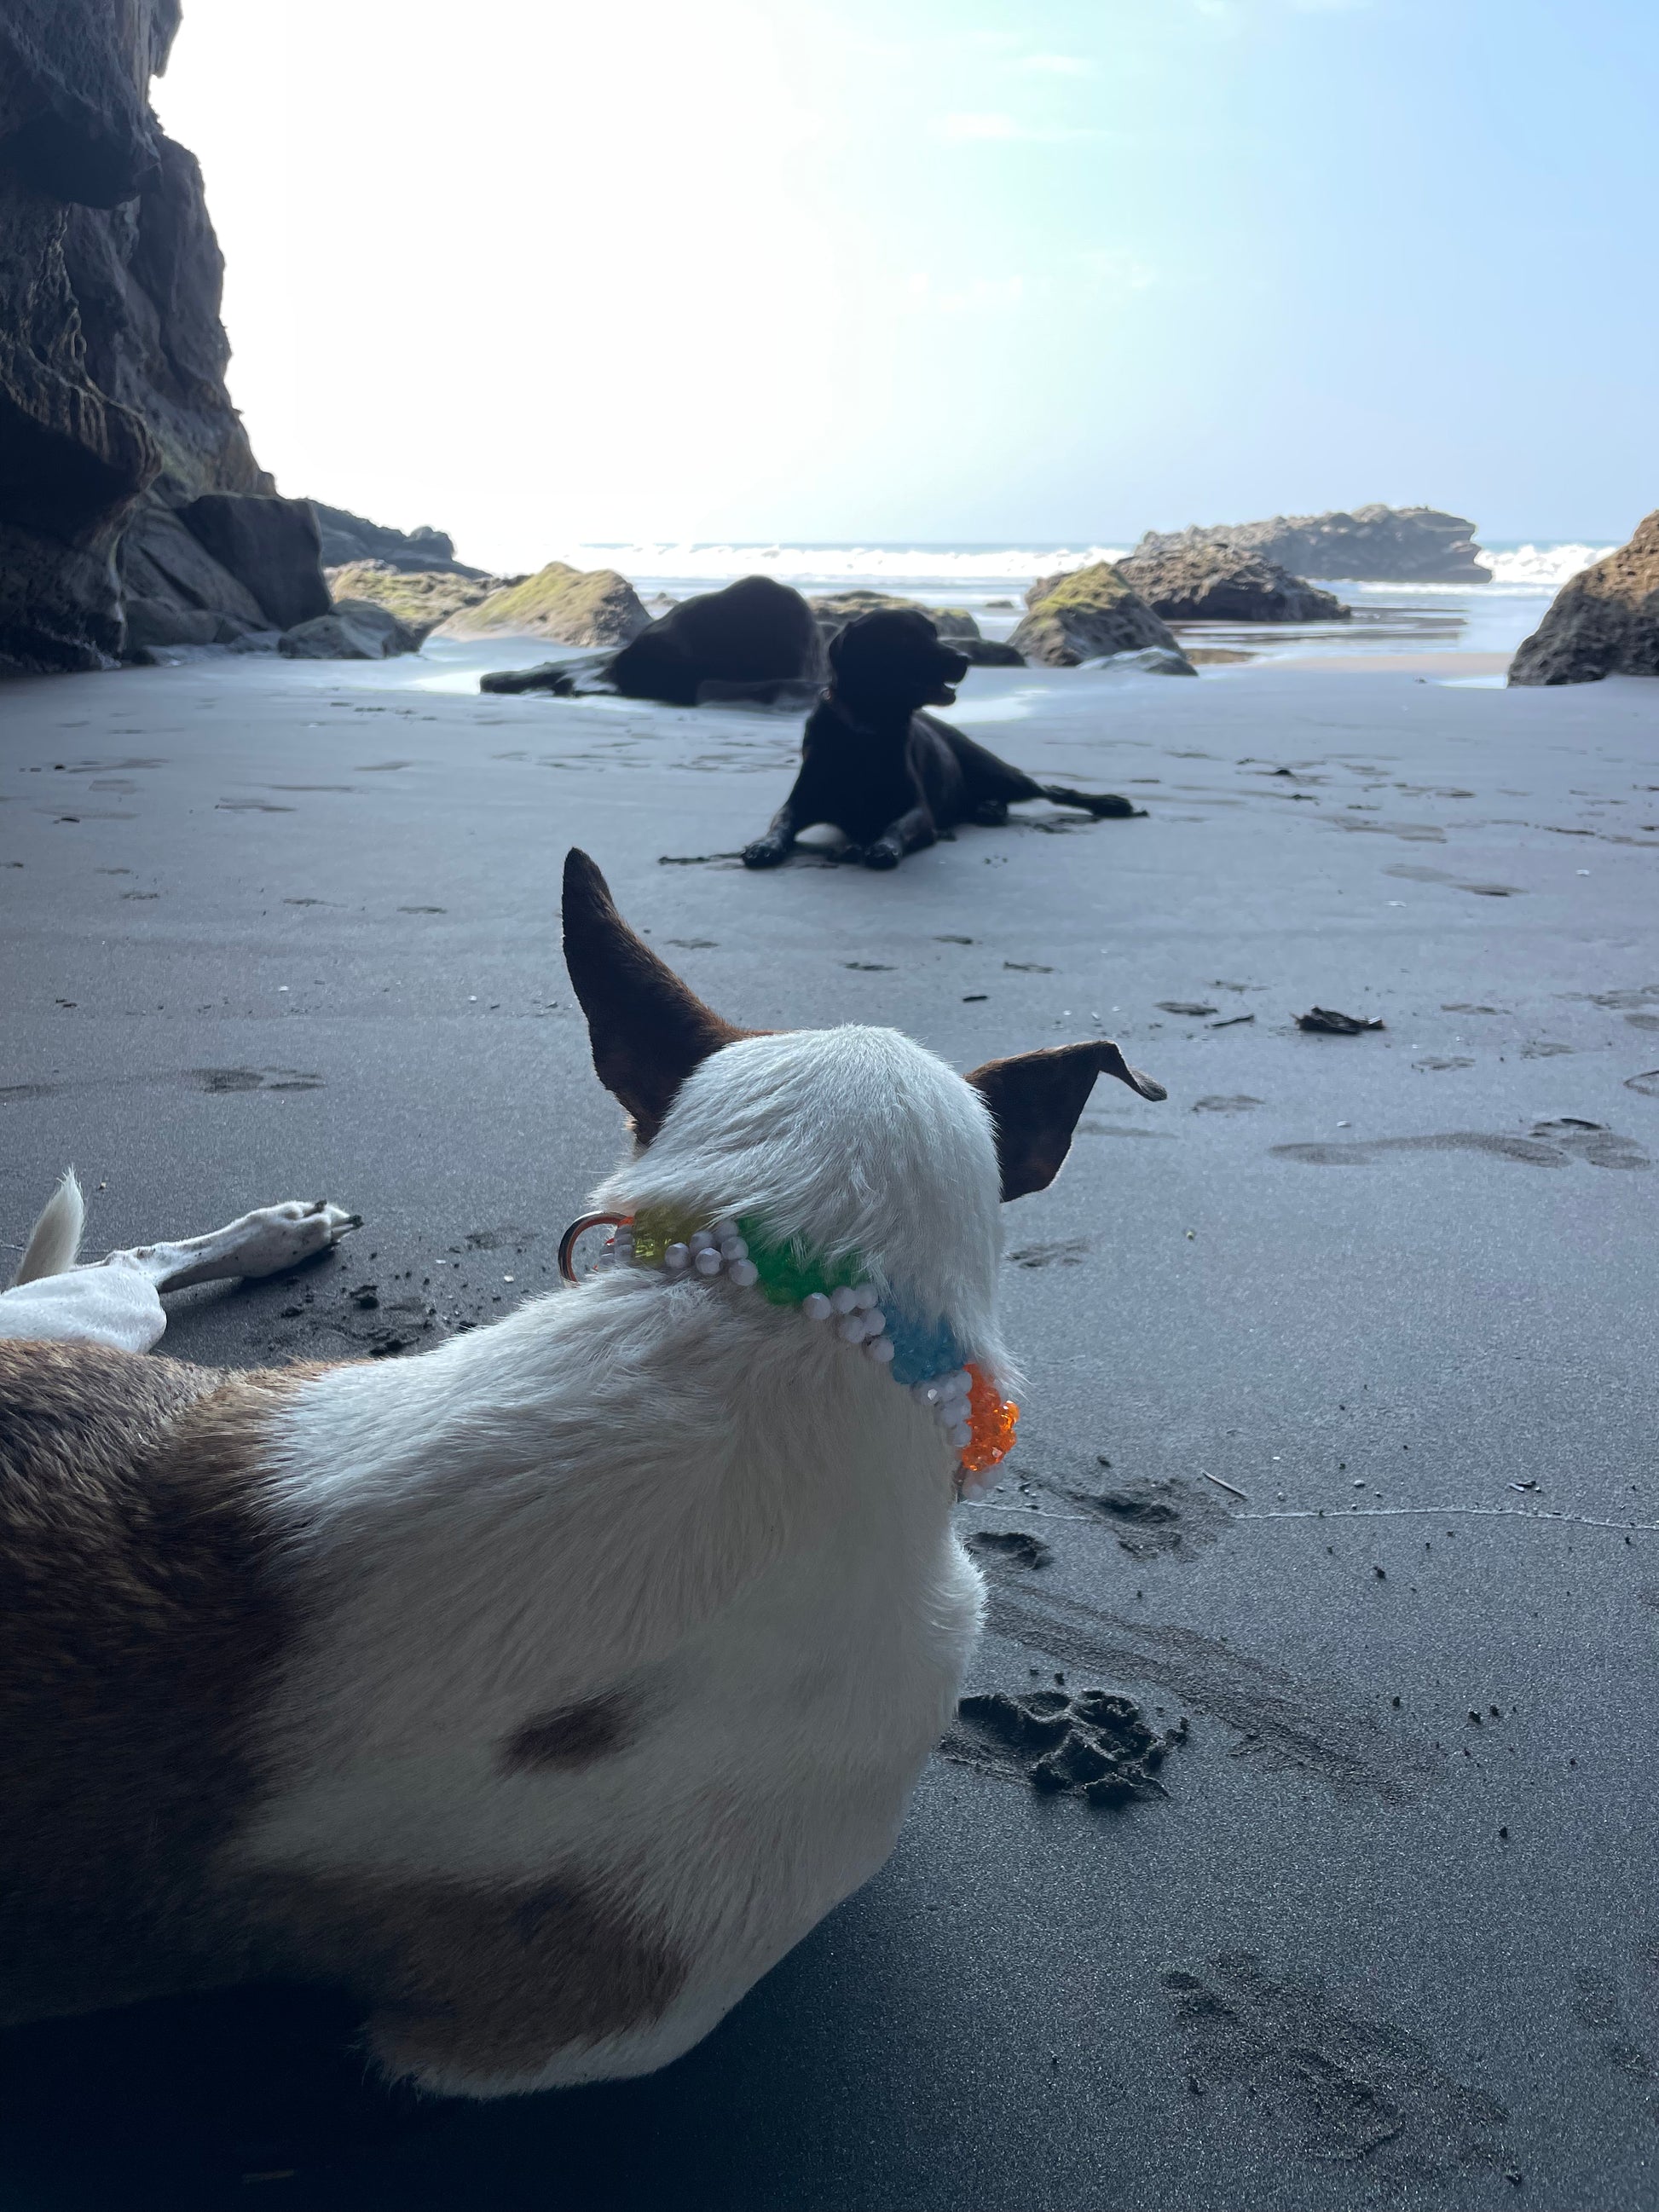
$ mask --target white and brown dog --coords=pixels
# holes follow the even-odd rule
[[[830,1329],[745,1286],[746,1261],[708,1278],[634,1263],[401,1362],[228,1373],[135,1355],[129,1335],[0,1345],[0,2013],[12,2021],[275,1973],[343,1984],[362,2002],[379,2064],[439,2091],[486,2096],[649,2070],[685,2051],[890,1850],[916,1774],[948,1721],[980,1617],[981,1583],[951,1529],[957,1450],[927,1405]],[[862,1027],[771,1035],[737,1031],[696,999],[623,922],[593,863],[573,853],[565,870],[565,950],[602,1079],[633,1117],[636,1147],[597,1196],[615,1214],[761,1221],[799,1253],[856,1254],[884,1301],[942,1329],[990,1375],[1008,1373],[994,1316],[1000,1203],[1052,1179],[1097,1072],[1163,1096],[1103,1042],[994,1062],[965,1079],[896,1031]]]

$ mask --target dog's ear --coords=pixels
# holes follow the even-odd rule
[[[563,949],[568,973],[588,1024],[595,1073],[628,1112],[641,1144],[651,1143],[682,1084],[698,1064],[726,1044],[752,1033],[729,1024],[701,1001],[621,918],[601,872],[586,852],[572,848],[565,861],[562,896]]]
[[[984,1097],[994,1119],[1004,1202],[1048,1187],[1066,1159],[1075,1126],[1099,1073],[1112,1075],[1149,1100],[1163,1100],[1168,1094],[1155,1080],[1130,1067],[1115,1042],[1103,1040],[1028,1053],[987,1063],[964,1078]]]

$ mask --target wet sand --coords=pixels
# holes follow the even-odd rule
[[[1170,1091],[1159,1107],[1102,1086],[1060,1184],[1011,1213],[1006,1327],[1030,1374],[1019,1452],[969,1529],[1040,1540],[978,1549],[993,1594],[973,1693],[1109,1691],[1183,1740],[1148,1790],[1115,1808],[944,1757],[926,1775],[896,1857],[683,2063],[651,2081],[489,2109],[413,2103],[364,2087],[346,2013],[314,1995],[237,1994],[9,2034],[0,2163],[7,2200],[32,2207],[270,2201],[313,2207],[1103,2208],[1641,2206],[1656,2203],[1653,1661],[1659,1587],[1654,1255],[1659,1237],[1659,685],[1509,693],[1367,664],[1230,667],[1194,682],[982,670],[963,691],[963,726],[1037,773],[1131,793],[1149,818],[1088,825],[1046,809],[872,875],[811,858],[760,877],[734,861],[786,788],[797,732],[766,716],[415,690],[422,671],[222,663],[0,690],[0,883],[10,957],[0,983],[0,1227],[16,1240],[63,1164],[81,1168],[99,1247],[205,1228],[258,1201],[325,1193],[364,1212],[368,1231],[299,1280],[186,1296],[166,1348],[232,1363],[418,1347],[550,1280],[556,1237],[618,1148],[557,954],[556,880],[568,842],[594,853],[629,915],[714,1006],[747,1024],[890,1019],[960,1064],[1106,1030]],[[1293,1018],[1316,1003],[1386,1023],[1351,1038],[1301,1034]]]

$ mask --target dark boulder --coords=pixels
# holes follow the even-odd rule
[[[1351,511],[1332,511],[1316,516],[1278,517],[1236,526],[1193,526],[1177,532],[1146,532],[1129,558],[1137,562],[1156,555],[1200,551],[1224,545],[1257,556],[1296,574],[1340,580],[1485,583],[1492,574],[1480,562],[1471,520],[1428,507],[1394,508],[1375,502]]]
[[[163,505],[153,493],[146,495],[121,541],[118,560],[130,627],[135,623],[134,608],[142,609],[131,645],[153,647],[173,643],[223,642],[276,627],[247,587],[212,556],[173,509]],[[214,618],[210,634],[204,635],[203,615]],[[177,618],[168,635],[167,610]]]
[[[318,528],[308,501],[276,497],[211,492],[179,509],[179,520],[214,559],[251,592],[275,629],[283,630],[330,612],[331,597],[321,571]]]
[[[1520,647],[1509,669],[1509,684],[1522,686],[1548,686],[1596,681],[1613,674],[1659,677],[1659,509],[1644,518],[1627,544],[1566,581],[1537,629]]]
[[[1337,598],[1255,554],[1221,544],[1139,554],[1119,564],[1120,573],[1158,616],[1167,621],[1197,621],[1298,623],[1347,619],[1352,611]]]
[[[826,648],[846,624],[861,614],[882,611],[921,611],[933,623],[937,635],[955,644],[980,638],[980,631],[975,617],[964,610],[929,606],[909,599],[867,589],[851,589],[836,593],[815,596],[809,602],[819,625]]]
[[[799,592],[764,575],[752,575],[718,591],[686,599],[653,623],[609,661],[605,672],[611,686],[625,696],[689,706],[708,697],[761,696],[779,684],[823,682],[827,672],[819,628],[812,609]]]
[[[330,612],[307,620],[289,629],[277,640],[277,651],[288,659],[380,659],[420,650],[421,637],[377,602],[347,598],[337,602]]]

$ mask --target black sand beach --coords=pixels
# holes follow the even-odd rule
[[[1632,680],[1506,694],[1403,656],[1383,665],[1249,667],[1190,682],[977,671],[963,726],[1035,773],[1132,793],[1149,818],[1088,824],[1055,813],[959,836],[879,878],[807,857],[762,878],[736,863],[785,790],[799,726],[756,714],[476,697],[420,688],[424,669],[238,662],[13,684],[0,691],[0,888],[6,907],[0,1202],[16,1240],[65,1164],[82,1171],[97,1249],[208,1228],[258,1202],[325,1194],[363,1212],[366,1232],[301,1277],[176,1300],[167,1352],[234,1364],[416,1348],[551,1284],[557,1237],[619,1146],[557,952],[557,871],[570,842],[593,853],[629,917],[717,1008],[748,1025],[890,1020],[963,1065],[1102,1029],[1170,1089],[1162,1106],[1102,1085],[1059,1184],[1010,1212],[1006,1332],[1029,1370],[1019,1450],[968,1528],[1038,1540],[979,1548],[993,1594],[972,1692],[1107,1690],[1184,1737],[1121,1805],[1033,1789],[1011,1759],[940,1757],[927,1773],[896,1856],[683,2063],[643,2083],[478,2108],[390,2098],[364,2084],[346,2018],[321,1997],[260,1991],[34,2027],[4,2037],[0,2203],[113,2206],[896,2208],[1638,2207],[1659,2202],[1659,1951],[1651,1674],[1659,1609],[1654,1263],[1659,1212],[1659,686]],[[1380,1034],[1304,1035],[1294,1018],[1316,1004],[1384,1021]]]

